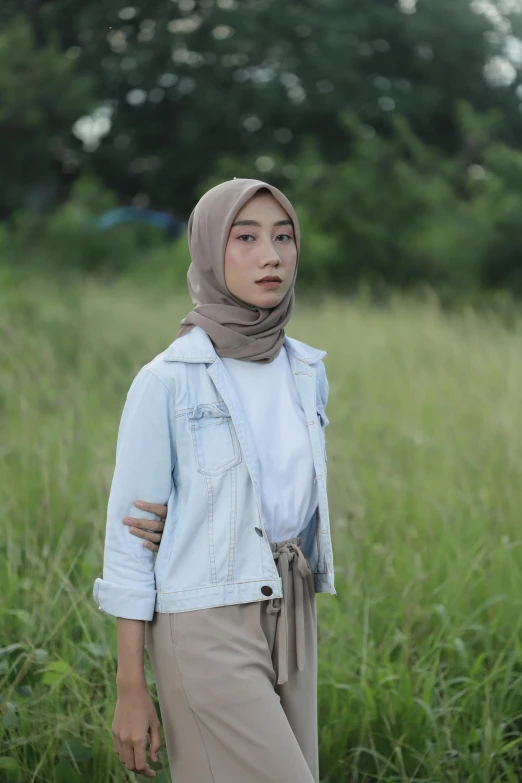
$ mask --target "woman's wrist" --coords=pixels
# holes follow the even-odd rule
[[[116,683],[118,692],[124,693],[141,688],[148,689],[145,676],[144,671],[128,672],[118,670],[116,678]]]

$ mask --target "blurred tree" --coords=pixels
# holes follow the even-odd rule
[[[335,164],[326,163],[311,139],[298,162],[301,173],[288,191],[303,221],[303,250],[300,273],[303,282],[349,291],[364,283],[375,291],[385,290],[389,287],[418,289],[428,284],[438,291],[444,301],[479,298],[484,290],[499,289],[520,297],[522,292],[522,152],[495,140],[503,119],[499,108],[480,115],[467,103],[458,101],[454,120],[460,136],[459,151],[451,157],[420,140],[404,117],[395,115],[392,135],[368,137],[365,126],[349,111],[343,117],[347,134],[351,139],[352,153],[348,161]],[[220,176],[227,177],[226,163],[222,162]]]
[[[407,286],[427,282],[446,290],[466,290],[483,284],[522,291],[519,218],[522,127],[520,69],[522,63],[521,14],[505,12],[516,3],[475,0],[287,0],[138,0],[127,6],[120,0],[5,0],[0,7],[0,167],[3,185],[0,195],[0,217],[16,212],[17,237],[26,225],[19,209],[66,201],[72,181],[93,173],[104,196],[109,189],[116,203],[166,210],[185,218],[203,189],[220,177],[259,176],[285,188],[298,202],[307,241],[302,260],[302,280],[351,287],[361,281]],[[64,259],[86,213],[80,187],[57,212],[45,234],[48,249],[59,246]],[[99,262],[111,266],[110,251],[100,256],[96,237],[90,237],[77,263],[91,269]]]
[[[96,106],[93,89],[94,81],[88,75],[76,73],[73,63],[65,57],[62,50],[51,40],[47,42],[47,35],[35,37],[35,32],[28,17],[17,15],[0,27],[0,148],[1,162],[0,217],[5,216],[21,205],[37,209],[60,197],[68,182],[80,168],[84,152],[72,133],[72,126],[79,114]]]
[[[83,122],[89,133],[86,144],[96,173],[125,200],[142,193],[143,204],[187,214],[193,204],[198,183],[210,173],[221,155],[233,155],[238,160],[264,158],[251,175],[270,173],[270,155],[279,153],[289,163],[299,154],[302,139],[313,135],[322,157],[328,162],[345,160],[350,153],[341,117],[347,108],[380,134],[390,134],[394,115],[403,114],[421,139],[449,153],[456,151],[460,139],[454,120],[454,100],[464,99],[479,111],[497,105],[506,119],[498,132],[505,143],[519,144],[522,128],[516,79],[504,87],[494,86],[484,78],[484,67],[491,58],[505,54],[506,36],[492,30],[489,18],[474,11],[468,0],[293,0],[283,3],[269,0],[138,0],[127,6],[120,0],[51,0],[39,6],[26,0],[25,12],[42,41],[55,32],[68,64],[96,79],[101,114]],[[281,181],[281,172],[273,171],[270,178]],[[88,113],[87,102],[76,115]]]

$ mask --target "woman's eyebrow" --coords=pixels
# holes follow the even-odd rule
[[[255,226],[260,227],[261,225],[260,223],[254,220],[241,220],[233,223],[231,227],[240,226]],[[276,222],[273,225],[275,226],[288,225],[292,226],[292,221],[288,219],[284,219]]]

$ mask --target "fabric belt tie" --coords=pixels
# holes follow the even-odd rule
[[[288,681],[288,622],[286,602],[284,596],[288,595],[289,585],[289,570],[291,566],[293,573],[294,603],[296,630],[296,648],[297,666],[299,671],[303,671],[305,663],[305,644],[303,580],[313,572],[309,563],[300,547],[294,543],[286,543],[277,551],[273,552],[278,572],[282,581],[283,598],[273,598],[268,602],[266,610],[267,614],[273,614],[281,612],[276,632],[277,659],[278,665],[278,677],[277,684],[282,684]]]

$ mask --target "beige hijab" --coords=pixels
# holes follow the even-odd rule
[[[187,275],[189,291],[195,307],[181,322],[182,326],[176,337],[180,337],[197,325],[207,332],[219,357],[235,358],[265,363],[273,361],[277,356],[285,338],[284,327],[290,319],[294,306],[294,289],[300,250],[300,230],[297,216],[289,200],[278,189],[259,180],[235,178],[211,189],[200,199],[189,218],[188,227],[188,238],[191,262]],[[225,285],[224,257],[230,229],[238,212],[260,188],[266,188],[285,209],[293,223],[297,254],[297,261],[291,286],[280,303],[272,308],[263,308],[248,304],[234,296]]]

